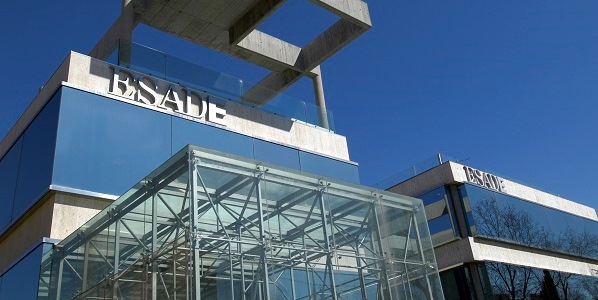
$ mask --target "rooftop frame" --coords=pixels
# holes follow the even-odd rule
[[[308,0],[312,3],[340,17],[338,21],[318,35],[310,42],[301,47],[255,29],[284,4],[285,0],[248,0],[244,1],[228,0],[215,1],[199,0],[123,0],[121,15],[91,51],[90,56],[104,60],[121,44],[131,43],[133,29],[140,23],[159,29],[192,42],[271,70],[257,85],[245,92],[244,100],[261,106],[305,75],[313,80],[316,105],[322,108],[320,112],[321,126],[327,129],[326,106],[320,67],[322,63],[371,27],[371,22],[367,3],[360,0]],[[125,47],[120,47],[120,57],[125,59],[130,56]]]

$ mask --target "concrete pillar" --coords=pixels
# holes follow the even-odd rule
[[[447,186],[448,188],[454,209],[455,216],[454,217],[453,222],[456,222],[456,230],[459,237],[463,238],[467,238],[469,235],[469,231],[468,224],[466,218],[467,218],[464,206],[462,203],[463,200],[460,197],[457,185],[452,184]]]
[[[131,61],[132,33],[135,26],[135,13],[133,8],[133,4],[132,0],[122,0],[121,14],[120,18],[119,39],[119,56],[118,54],[119,64],[129,67]]]
[[[328,118],[326,105],[323,86],[320,67],[318,65],[312,72],[317,75],[312,78],[313,82],[316,103],[318,110],[319,126],[324,127],[322,128],[330,129]]]

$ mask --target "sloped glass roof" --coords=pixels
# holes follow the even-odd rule
[[[194,146],[187,146],[71,235],[57,245],[45,263],[45,281],[48,287],[40,299],[208,299],[311,299],[316,298],[351,299],[443,299],[423,206],[420,200],[260,162]]]

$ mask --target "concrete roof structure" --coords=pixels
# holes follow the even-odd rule
[[[303,48],[255,29],[280,7],[285,4],[283,0],[123,0],[122,14],[92,51],[91,56],[102,59],[114,51],[120,41],[131,41],[131,33],[135,26],[140,22],[198,44],[238,58],[273,71],[260,81],[254,88],[247,91],[243,97],[248,101],[261,105],[295,82],[303,76],[318,78],[320,74],[319,65],[372,26],[367,4],[360,0],[309,0],[310,2],[339,16],[339,20],[308,43]],[[321,80],[315,80],[317,98],[323,97]]]

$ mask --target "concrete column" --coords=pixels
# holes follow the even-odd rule
[[[484,286],[484,279],[480,272],[478,268],[478,264],[474,263],[472,264],[467,264],[465,267],[469,269],[472,280],[474,291],[477,299],[486,299],[485,295]]]
[[[324,127],[322,128],[330,129],[328,119],[326,106],[323,86],[320,67],[318,65],[312,72],[317,75],[312,78],[313,82],[316,103],[318,110],[319,126]]]
[[[118,58],[120,63],[124,66],[129,66],[131,62],[132,33],[135,26],[135,13],[133,8],[133,4],[132,0],[122,0],[122,4],[120,20],[119,37],[119,53]]]
[[[457,234],[462,238],[466,238],[469,236],[468,223],[467,225],[466,214],[465,209],[462,203],[458,189],[457,185],[452,184],[447,186],[448,188],[454,209],[455,214],[454,221],[458,224],[455,224],[457,228]]]

